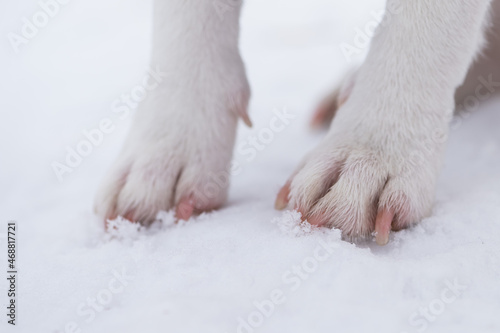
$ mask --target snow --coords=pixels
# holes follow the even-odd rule
[[[455,123],[438,186],[434,214],[416,227],[393,234],[389,245],[380,249],[370,241],[355,245],[341,241],[338,230],[318,230],[301,223],[296,213],[273,211],[274,196],[300,160],[322,137],[307,130],[307,121],[318,100],[351,65],[339,50],[340,43],[353,43],[356,28],[363,29],[383,7],[383,1],[311,0],[307,1],[255,0],[246,2],[242,22],[242,49],[253,91],[251,110],[254,129],[239,128],[239,145],[269,126],[274,111],[285,109],[297,117],[248,162],[247,156],[235,155],[242,164],[242,172],[233,178],[229,202],[223,209],[176,225],[171,212],[160,213],[161,222],[147,229],[117,221],[117,230],[111,235],[103,233],[101,222],[92,214],[92,200],[98,184],[120,148],[131,119],[116,118],[111,111],[112,102],[141,82],[148,65],[151,1],[138,0],[74,1],[65,5],[35,37],[16,54],[6,38],[1,38],[0,108],[4,121],[0,123],[1,138],[0,191],[1,220],[17,220],[19,279],[17,328],[11,328],[2,314],[1,332],[246,332],[500,332],[500,324],[500,132],[500,98],[491,98],[475,111]],[[61,183],[50,166],[55,161],[64,162],[68,147],[74,147],[85,138],[81,131],[97,128],[103,118],[110,118],[115,127]],[[21,30],[23,16],[31,16],[40,9],[36,0],[0,4],[0,36]],[[6,279],[1,279],[1,312],[7,312]],[[0,232],[1,249],[5,249],[6,226]],[[105,305],[88,306],[97,298]],[[1,266],[6,270],[6,257],[2,254]]]

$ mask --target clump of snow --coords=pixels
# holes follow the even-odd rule
[[[169,211],[161,211],[157,214],[155,223],[150,227],[153,229],[158,228],[163,229],[171,227],[173,227],[176,223],[175,213],[173,209]]]
[[[141,232],[143,232],[145,228],[138,223],[133,223],[124,218],[120,216],[115,219],[107,221],[108,231],[105,235],[105,241],[109,241],[115,239],[122,241],[125,240],[137,240],[139,237]]]
[[[282,216],[272,219],[271,222],[277,225],[282,232],[288,235],[293,236],[303,236],[311,233],[314,227],[306,221],[302,221],[301,217],[301,213],[296,210],[287,210],[282,213]]]
[[[175,217],[175,212],[172,210],[168,211],[162,211],[158,212],[156,219],[150,226],[144,226],[139,223],[134,223],[120,216],[115,219],[107,221],[107,232],[105,233],[103,238],[104,242],[115,240],[129,244],[140,239],[142,236],[153,235],[176,226],[180,227],[187,221],[177,221]],[[193,221],[203,217],[193,218]]]

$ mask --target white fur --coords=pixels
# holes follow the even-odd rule
[[[198,211],[216,208],[223,204],[227,195],[227,184],[215,178],[227,175],[235,138],[237,116],[245,114],[250,93],[243,64],[238,49],[238,38],[240,5],[233,1],[226,0],[232,6],[220,16],[211,1],[157,0],[155,5],[152,65],[167,73],[167,77],[160,87],[153,91],[140,106],[132,127],[120,156],[105,179],[96,199],[96,210],[99,215],[107,218],[121,215],[145,223],[151,222],[159,210],[167,210],[174,207],[182,198],[192,197]]]
[[[356,82],[349,99],[338,111],[327,136],[317,149],[308,156],[303,167],[293,179],[290,192],[291,206],[299,208],[307,217],[319,217],[325,224],[342,229],[346,237],[368,236],[374,229],[375,216],[380,209],[393,209],[396,215],[393,225],[395,229],[405,227],[422,219],[430,214],[433,201],[434,187],[448,130],[448,125],[454,105],[454,92],[463,81],[472,60],[484,42],[483,33],[490,0],[462,0],[440,1],[429,0],[409,1],[388,0],[388,6],[398,6],[398,12],[379,27],[366,60],[357,73]]]

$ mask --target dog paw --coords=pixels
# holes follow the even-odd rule
[[[250,123],[246,112],[250,92],[245,78],[233,79],[221,76],[220,80],[213,79],[210,85],[197,86],[194,79],[187,85],[181,85],[172,90],[173,85],[166,85],[165,89],[160,88],[144,101],[138,110],[122,152],[109,173],[105,178],[96,198],[95,205],[95,212],[106,221],[121,216],[129,220],[147,225],[154,221],[158,211],[175,209],[177,218],[186,220],[195,214],[219,208],[226,200],[231,170],[230,165],[235,137],[238,117],[243,118],[246,123]],[[230,82],[230,86],[223,83]]]
[[[399,110],[395,110],[399,103],[380,102],[385,97],[373,98],[372,102],[351,96],[350,100],[340,109],[325,140],[304,159],[302,163],[278,194],[275,205],[277,209],[293,208],[302,213],[302,217],[313,225],[337,228],[342,230],[344,238],[351,240],[367,238],[374,234],[378,244],[384,245],[388,242],[390,231],[406,228],[431,214],[435,183],[440,164],[442,152],[447,131],[447,122],[442,113],[422,112],[415,105],[416,110],[409,110],[410,106],[403,99]]]

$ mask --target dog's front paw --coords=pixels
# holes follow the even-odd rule
[[[375,233],[377,243],[383,245],[388,242],[390,231],[405,228],[429,215],[432,208],[435,181],[440,163],[440,158],[447,132],[446,119],[438,113],[413,111],[402,102],[399,110],[395,110],[399,103],[395,101],[382,103],[374,99],[373,105],[354,96],[340,109],[326,138],[313,152],[309,154],[278,195],[275,208],[282,209],[288,206],[297,209],[312,225],[334,227],[342,230],[344,237],[348,239],[365,238]]]
[[[166,85],[164,89],[160,88],[140,106],[122,152],[104,181],[98,193],[95,204],[96,213],[107,221],[121,215],[129,220],[147,225],[154,221],[158,211],[175,209],[177,218],[187,220],[191,215],[219,208],[226,201],[230,175],[230,162],[234,143],[238,116],[249,122],[246,112],[250,92],[244,73],[241,69],[236,77],[212,75],[211,81],[180,79],[177,83],[177,88],[172,90],[173,85]]]
[[[198,134],[197,136],[166,138],[164,142],[150,142],[144,141],[138,144],[135,149],[122,155],[106,178],[98,194],[95,206],[97,214],[107,220],[121,216],[130,221],[139,222],[147,225],[153,221],[159,211],[175,208],[177,218],[186,220],[193,214],[218,208],[224,203],[227,193],[230,172],[228,166],[231,155],[232,145],[232,137],[226,137],[225,143],[210,141],[210,137]]]

